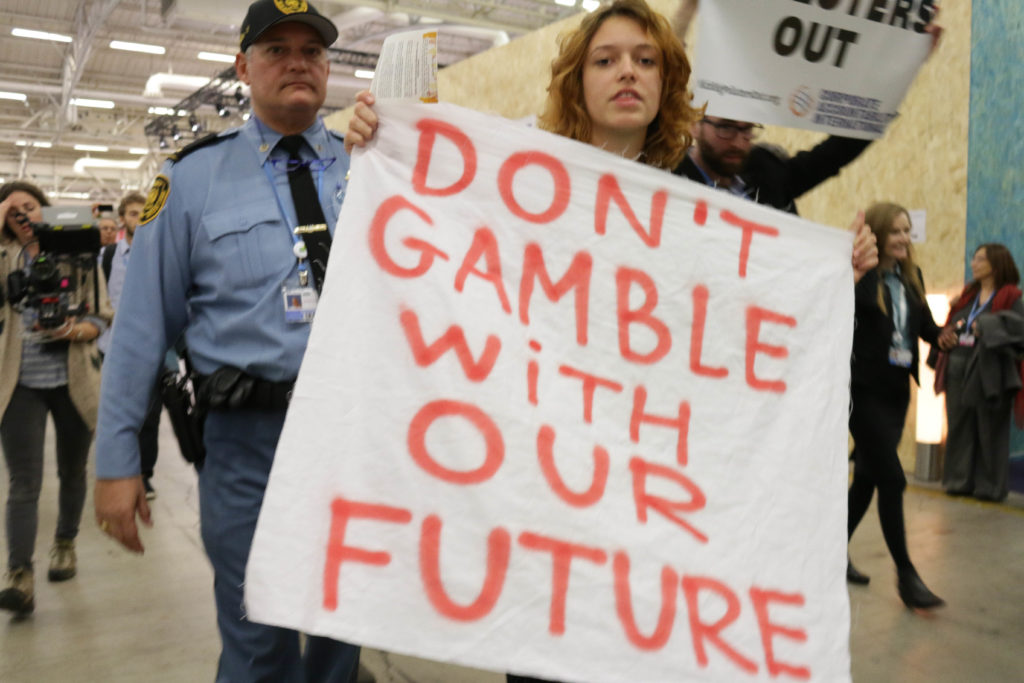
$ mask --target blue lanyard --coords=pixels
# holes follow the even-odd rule
[[[907,314],[907,304],[905,290],[901,279],[895,277],[895,286],[886,283],[890,290],[893,309],[894,337],[901,342],[904,338],[904,329],[906,324]]]
[[[302,238],[292,229],[288,227],[290,223],[287,212],[277,190],[271,167],[269,154],[264,161],[262,167],[278,206],[284,224],[293,242],[293,252],[296,256],[300,273],[305,273],[307,278],[309,274],[309,265],[306,258],[298,256],[298,245],[304,245]],[[319,202],[322,193],[322,186],[325,173],[325,169],[320,169],[317,175],[317,197]],[[262,141],[263,135],[262,124],[257,118],[256,123]]]
[[[992,293],[985,302],[979,306],[980,300],[980,290],[975,299],[971,310],[968,316],[966,326],[966,330],[970,332],[971,327],[977,317],[982,313],[994,296],[995,292]]]
[[[751,197],[750,192],[746,186],[745,182],[737,174],[733,178],[733,184],[727,187],[721,186],[715,181],[694,161],[693,164],[697,169],[703,178],[706,185],[715,189],[719,189],[724,190],[738,197],[756,202],[758,197]]]

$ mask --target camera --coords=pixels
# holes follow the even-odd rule
[[[93,310],[98,309],[99,297],[98,282],[96,278],[97,257],[100,249],[99,231],[93,226],[89,218],[87,223],[77,211],[63,209],[63,218],[78,222],[63,222],[57,225],[46,221],[49,207],[44,207],[44,222],[31,223],[25,214],[15,214],[15,220],[22,224],[29,224],[39,246],[39,251],[26,268],[9,273],[7,283],[7,299],[18,310],[27,308],[36,312],[38,326],[45,330],[60,328],[70,316],[80,316],[90,311],[88,292],[83,291],[89,272],[93,273]]]

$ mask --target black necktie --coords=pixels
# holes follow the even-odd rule
[[[289,154],[290,168],[288,172],[288,178],[294,207],[299,226],[323,226],[319,230],[301,230],[300,234],[305,244],[317,292],[322,290],[331,243],[330,234],[308,163],[302,160],[299,151],[304,141],[301,135],[283,136],[278,145]]]

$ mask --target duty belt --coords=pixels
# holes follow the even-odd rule
[[[294,386],[295,380],[276,382],[258,378],[234,367],[222,367],[209,375],[199,377],[198,402],[202,410],[268,410],[272,411],[285,410],[288,406]]]

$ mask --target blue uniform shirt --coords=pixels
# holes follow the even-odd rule
[[[281,136],[253,117],[243,126],[220,133],[217,140],[166,164],[151,193],[145,213],[159,205],[156,217],[145,215],[136,231],[110,348],[104,367],[96,445],[96,477],[106,479],[134,476],[140,473],[137,436],[165,352],[183,332],[196,370],[208,375],[223,366],[232,366],[269,381],[295,379],[307,344],[310,325],[285,322],[281,287],[297,277],[297,260],[293,252],[292,229],[297,225],[284,163],[270,160],[288,158],[287,152],[275,148]],[[338,218],[349,162],[341,139],[319,120],[304,132],[303,158],[324,160],[312,168],[323,211],[332,235]]]

